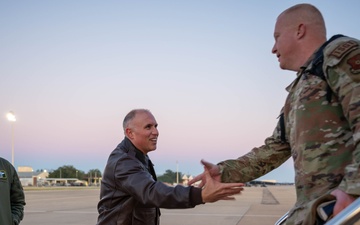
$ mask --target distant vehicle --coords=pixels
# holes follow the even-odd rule
[[[87,186],[87,184],[85,182],[78,180],[70,184],[73,186]]]

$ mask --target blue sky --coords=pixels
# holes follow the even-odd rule
[[[17,120],[14,125],[15,166],[30,166],[35,169],[55,169],[64,165],[71,165],[86,172],[90,169],[103,169],[109,154],[124,137],[121,125],[124,115],[133,108],[146,108],[152,111],[159,124],[160,135],[157,150],[149,154],[159,175],[167,169],[176,170],[176,160],[180,172],[195,175],[203,171],[199,161],[203,158],[214,163],[243,155],[252,148],[262,145],[265,138],[271,135],[277,121],[277,117],[286,97],[285,87],[295,78],[294,72],[280,70],[275,56],[270,53],[274,42],[273,29],[278,13],[301,1],[95,1],[0,1],[0,116],[0,151],[0,155],[11,162],[11,127],[5,116],[10,109],[16,114]],[[339,33],[360,38],[357,16],[360,2],[354,1],[331,2],[325,1],[310,1],[322,11],[328,28],[328,37]],[[278,169],[262,178],[293,182],[293,166],[290,160]]]

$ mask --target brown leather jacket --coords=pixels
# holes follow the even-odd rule
[[[203,204],[201,196],[201,189],[194,187],[185,187],[180,185],[173,187],[168,186],[162,182],[156,181],[156,176],[151,161],[148,169],[147,164],[148,157],[143,154],[133,145],[129,139],[125,138],[110,155],[104,171],[103,178],[101,183],[100,198],[98,205],[98,211],[99,213],[97,225],[159,225],[159,220],[160,212],[159,208],[192,208],[199,204]]]

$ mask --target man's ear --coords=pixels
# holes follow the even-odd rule
[[[131,141],[133,139],[134,135],[133,136],[133,132],[130,128],[126,128],[125,130],[125,134]]]
[[[304,24],[299,24],[297,28],[297,37],[298,39],[302,39],[305,35],[306,31],[306,25]]]

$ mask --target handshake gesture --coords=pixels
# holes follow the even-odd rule
[[[202,174],[198,175],[189,181],[189,186],[199,181],[201,181],[198,187],[202,188],[202,198],[204,203],[210,202],[214,202],[220,200],[234,200],[233,195],[238,194],[243,190],[244,183],[221,183],[221,177],[220,171],[218,166],[208,162],[202,159],[201,162],[204,166],[204,171]]]

